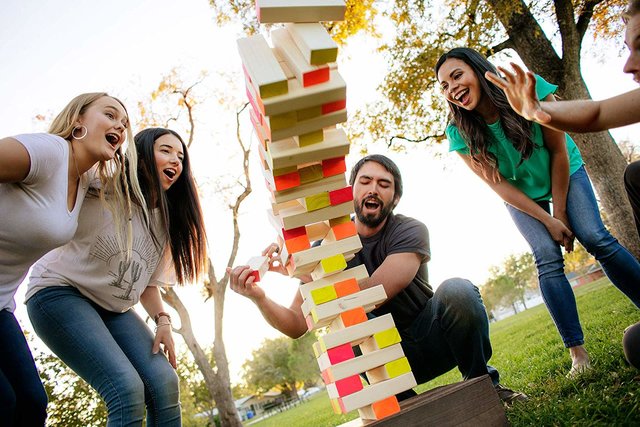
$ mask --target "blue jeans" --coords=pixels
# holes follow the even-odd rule
[[[22,331],[13,313],[1,309],[0,314],[0,361],[0,425],[25,427],[44,426],[46,417],[47,395],[41,382],[33,359]]]
[[[424,383],[445,373],[457,366],[464,379],[473,378],[489,374],[494,384],[499,382],[498,370],[486,364],[492,355],[487,314],[478,289],[470,281],[458,278],[445,280],[437,289],[434,295],[409,327],[400,331],[402,338],[401,344],[418,384]]]
[[[40,290],[27,301],[27,310],[36,333],[55,354],[98,392],[105,401],[108,411],[107,427],[142,426],[146,404],[147,412],[147,426],[181,426],[178,377],[164,355],[151,353],[154,336],[140,317],[132,310],[122,313],[110,312],[98,306],[81,294],[75,287],[57,286]]]
[[[606,229],[601,220],[597,204],[589,178],[583,166],[571,175],[567,197],[567,213],[570,227],[576,238],[584,247],[591,254],[599,261],[612,283],[628,297],[636,306],[640,308],[640,264]],[[578,315],[575,297],[564,272],[564,261],[559,244],[554,241],[544,225],[527,214],[511,206],[506,205],[517,227],[531,247],[536,263],[541,292],[546,305],[566,347],[571,347],[584,344],[584,337]],[[549,212],[549,202],[538,203]]]

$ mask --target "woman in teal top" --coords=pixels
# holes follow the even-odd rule
[[[572,360],[570,377],[590,368],[588,355],[572,289],[565,275],[561,245],[570,253],[575,238],[598,260],[614,285],[640,307],[640,264],[605,228],[600,217],[596,200],[578,148],[568,135],[528,121],[517,114],[510,106],[503,92],[484,77],[486,71],[496,72],[495,68],[480,53],[468,48],[456,48],[441,56],[435,68],[439,83],[450,108],[452,118],[446,132],[451,151],[457,151],[468,166],[503,199],[516,225],[530,246],[535,258],[542,295]],[[555,86],[537,77],[537,93],[540,100],[553,101]]]

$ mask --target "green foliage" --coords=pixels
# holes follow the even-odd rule
[[[252,357],[243,364],[244,378],[248,389],[259,394],[265,393],[275,387],[292,397],[296,397],[297,389],[297,383],[315,383],[318,378],[318,371],[311,345],[315,339],[315,335],[311,332],[296,340],[286,337],[281,337],[274,339],[265,339],[259,349],[253,351]]]
[[[529,394],[529,401],[507,409],[508,420],[514,426],[614,425],[626,426],[637,425],[640,418],[639,372],[626,364],[621,347],[622,332],[626,326],[637,321],[637,310],[606,278],[576,289],[579,313],[586,336],[586,346],[592,356],[593,370],[575,381],[565,378],[571,363],[568,353],[563,347],[558,333],[544,305],[540,305],[490,325],[493,354],[490,363],[500,370],[503,385]],[[339,416],[333,414],[326,392],[292,410],[251,425],[257,427],[268,427],[284,425],[311,427],[335,426],[356,417],[357,413]],[[423,392],[439,386],[460,381],[460,373],[455,369],[448,373],[417,387],[416,391]]]
[[[203,422],[203,417],[196,417],[197,414],[209,414],[209,423],[213,418],[213,410],[215,404],[208,389],[201,372],[197,366],[190,353],[183,351],[178,356],[178,360],[177,373],[180,379],[180,397],[182,409],[183,426],[187,427],[192,426],[201,426]],[[205,352],[214,366],[212,352],[210,349]]]
[[[535,261],[531,253],[524,253],[519,255],[511,255],[506,259],[501,267],[492,267],[490,270],[490,277],[487,281],[481,288],[481,293],[487,309],[490,312],[496,308],[501,307],[512,306],[516,313],[515,303],[519,301],[526,307],[525,300],[525,293],[529,289],[537,286]]]

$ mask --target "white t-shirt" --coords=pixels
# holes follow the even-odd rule
[[[50,250],[66,243],[73,237],[77,227],[78,214],[86,192],[82,184],[78,186],[75,205],[72,211],[67,210],[69,151],[69,142],[58,136],[42,133],[13,136],[27,149],[30,159],[30,168],[27,176],[21,183],[8,183],[0,184],[0,310],[14,311],[15,307],[14,294],[27,273],[30,266],[39,258]],[[83,176],[82,182],[86,183],[89,177]]]
[[[98,198],[90,193],[85,199],[80,215],[78,228],[74,237],[69,243],[50,252],[42,258],[34,265],[30,277],[26,296],[27,300],[41,289],[53,286],[73,286],[89,299],[107,310],[114,312],[125,312],[137,303],[141,294],[148,285],[157,286],[169,286],[176,282],[170,248],[165,249],[166,234],[158,235],[160,247],[156,246],[148,229],[145,225],[140,212],[137,208],[132,218],[133,234],[133,243],[132,258],[127,262],[123,253],[118,247],[113,219],[110,211]],[[150,213],[154,221],[159,221],[157,209]]]

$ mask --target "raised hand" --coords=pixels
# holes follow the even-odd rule
[[[543,124],[548,123],[551,119],[550,115],[543,110],[538,99],[536,91],[536,82],[534,74],[528,71],[526,73],[521,67],[514,63],[510,63],[515,73],[513,73],[503,67],[498,67],[505,77],[503,78],[494,73],[488,72],[485,73],[485,78],[503,90],[512,108],[520,115],[530,121],[534,121]]]

